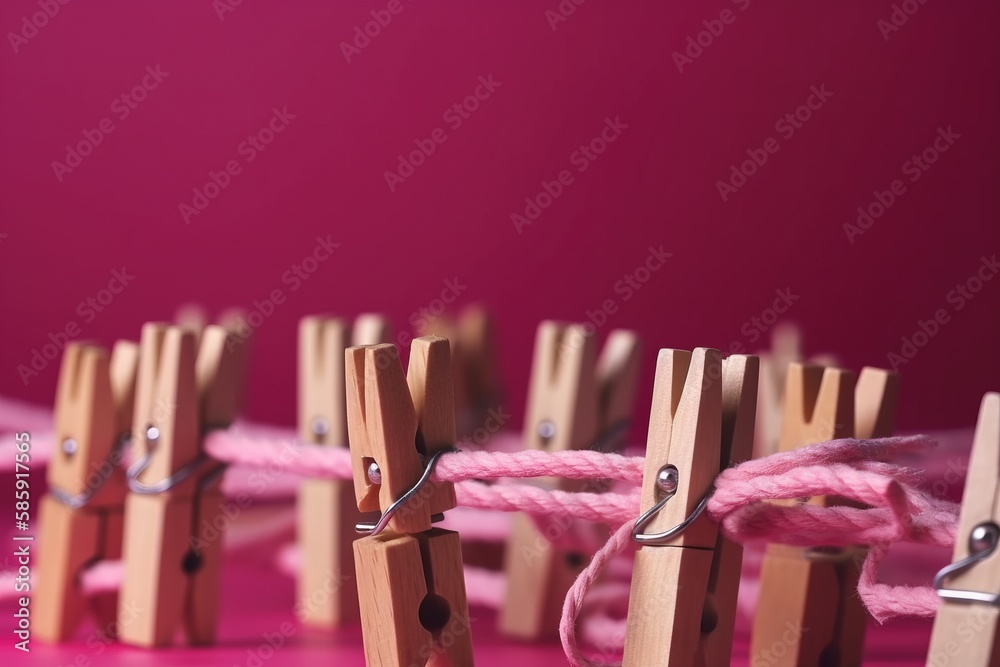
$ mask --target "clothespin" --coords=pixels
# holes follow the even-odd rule
[[[699,348],[692,352],[666,349],[659,352],[649,428],[641,505],[644,513],[636,524],[632,536],[641,546],[636,555],[628,612],[624,659],[625,667],[649,667],[654,665],[712,667],[730,664],[743,547],[725,538],[702,512],[719,471],[751,457],[759,367],[756,356],[734,355],[723,361],[718,350]]]
[[[631,331],[617,330],[611,332],[599,359],[592,327],[548,321],[541,323],[537,331],[524,430],[526,448],[554,451],[592,449],[613,452],[624,438],[632,410],[641,357],[638,336]],[[542,534],[529,516],[516,515],[506,553],[507,593],[499,616],[499,628],[504,635],[532,641],[557,636],[564,596],[588,560],[583,553],[559,550],[554,543],[572,528],[568,525],[552,524],[558,534]],[[603,491],[602,483],[542,480],[565,491]]]
[[[297,533],[302,563],[298,579],[299,600],[302,606],[300,621],[323,627],[334,627],[359,620],[357,588],[352,544],[356,537],[355,525],[362,518],[356,507],[353,484],[342,480],[306,479],[299,486],[297,508],[298,520]],[[323,316],[305,317],[299,326],[298,415],[299,436],[302,441],[318,445],[347,448],[348,444],[345,386],[345,350],[352,345],[370,345],[386,340],[388,327],[385,319],[378,315],[360,315],[354,322],[352,333],[346,320]]]
[[[943,600],[935,619],[926,665],[930,667],[953,665],[964,667],[994,667],[1000,663],[1000,552],[997,548],[1000,537],[1000,393],[987,393],[982,401],[974,437],[954,550],[953,563],[941,570],[935,578],[934,585]]]
[[[236,382],[240,375],[239,357],[229,352],[227,343],[231,335],[225,328],[211,324],[205,328],[196,347],[196,333],[179,327],[150,323],[142,329],[133,434],[139,460],[127,471],[130,491],[126,499],[123,556],[125,572],[119,600],[120,639],[125,643],[148,647],[171,645],[177,627],[181,624],[191,645],[211,644],[215,637],[222,544],[229,518],[224,515],[224,503],[219,484],[223,467],[207,458],[202,449],[202,436],[210,429],[227,427],[235,417],[238,405]]]
[[[443,336],[451,342],[453,368],[455,372],[455,386],[457,433],[460,439],[473,438],[474,442],[477,431],[484,428],[491,416],[490,410],[498,410],[501,394],[496,353],[494,324],[489,313],[483,306],[473,305],[464,309],[457,322],[444,314],[429,320],[422,334]]]
[[[868,615],[856,591],[865,549],[861,547],[834,550],[812,549],[773,544],[768,547],[761,573],[761,586],[751,645],[751,659],[758,657],[780,666],[814,666],[820,664],[833,664],[843,667],[861,664]],[[805,445],[828,440],[851,437],[873,438],[891,435],[898,397],[898,377],[892,372],[865,367],[857,381],[853,372],[814,364],[792,363],[788,372],[780,450],[789,451]],[[831,497],[814,497],[809,503],[825,506],[847,503]]]
[[[760,368],[760,382],[757,405],[757,415],[755,431],[755,452],[757,457],[763,457],[777,452],[781,429],[783,397],[789,363],[803,361],[801,333],[797,326],[789,324],[779,324],[773,330],[771,340],[771,349],[758,353]]]
[[[39,638],[51,642],[64,641],[71,638],[87,610],[88,601],[79,587],[79,577],[86,566],[98,560],[119,558],[121,553],[123,512],[126,487],[122,460],[132,416],[138,349],[134,343],[118,341],[110,355],[101,347],[75,342],[69,344],[63,356],[55,403],[55,449],[47,471],[49,493],[40,501],[41,548],[38,571],[39,579],[34,600],[34,628]],[[117,596],[111,594],[92,602],[98,631],[113,635]]]
[[[354,541],[363,636],[367,665],[383,667],[437,666],[472,667],[472,648],[459,533],[431,527],[433,520],[456,504],[453,484],[427,481],[440,454],[455,446],[454,402],[449,342],[443,338],[431,336],[415,339],[411,345],[408,369],[404,376],[394,344],[349,348],[346,353],[348,424],[356,497],[360,511],[382,511],[382,518],[374,525],[358,527],[370,536]]]

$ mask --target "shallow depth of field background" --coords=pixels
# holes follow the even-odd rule
[[[646,355],[637,439],[643,440],[656,348],[705,346],[756,351],[769,339],[752,318],[768,318],[778,290],[795,296],[782,319],[803,324],[808,353],[836,352],[848,367],[890,364],[888,354],[905,354],[900,425],[905,429],[972,425],[982,393],[999,388],[1000,281],[988,262],[1000,248],[998,225],[1000,7],[990,2],[875,2],[803,3],[588,0],[557,20],[558,1],[401,0],[390,22],[346,59],[341,45],[388,9],[386,0],[325,3],[248,0],[236,6],[197,2],[69,2],[34,32],[23,21],[40,11],[37,2],[0,3],[0,172],[0,290],[3,318],[0,393],[46,404],[52,400],[58,365],[52,361],[25,381],[17,369],[67,327],[88,339],[136,338],[143,321],[170,318],[181,302],[200,301],[215,314],[232,305],[252,311],[279,289],[283,298],[252,332],[247,414],[253,419],[290,424],[294,418],[296,326],[305,313],[386,311],[403,332],[453,283],[454,307],[484,301],[497,315],[507,409],[521,419],[535,325],[543,317],[598,322],[601,337],[613,327],[635,327],[645,336]],[[105,121],[115,128],[68,173],[52,165]],[[717,184],[770,140],[767,161],[724,199]],[[435,135],[434,152],[391,190],[384,173]],[[181,212],[231,160],[236,172],[196,216]],[[671,255],[637,291],[620,282],[660,247]],[[304,280],[287,277],[317,246],[318,237],[340,245]],[[544,188],[560,192],[532,223],[518,230],[513,221]],[[135,278],[99,312],[87,304],[123,269]],[[619,123],[615,141],[593,160],[576,153],[607,125]],[[831,93],[798,128],[779,121],[807,101],[815,88]],[[926,171],[905,164],[934,144],[940,130],[953,138]],[[480,78],[496,83],[466,118],[445,112],[481,87]],[[277,110],[284,126],[261,151],[243,143],[271,122]],[[845,232],[862,207],[877,211],[893,199],[860,235]],[[151,88],[133,109],[119,99],[145,78]],[[951,291],[970,282],[972,299]]]

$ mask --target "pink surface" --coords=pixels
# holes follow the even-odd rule
[[[305,628],[297,623],[292,610],[295,603],[293,580],[277,571],[272,562],[262,560],[259,553],[252,558],[246,556],[230,560],[224,572],[222,613],[219,645],[211,649],[176,648],[167,650],[149,651],[105,643],[96,638],[93,627],[82,628],[78,641],[62,646],[48,646],[33,641],[30,656],[13,650],[6,641],[0,650],[6,665],[44,665],[48,667],[84,667],[88,665],[141,667],[146,665],[229,666],[260,667],[250,656],[267,642],[265,638],[288,629],[284,645],[263,663],[271,667],[338,665],[364,665],[360,629],[352,628],[333,633]],[[558,642],[530,645],[500,638],[494,630],[495,613],[481,608],[472,608],[472,630],[478,667],[506,667],[515,664],[525,667],[539,667],[567,663]],[[922,665],[929,640],[930,622],[906,620],[869,628],[865,665]],[[748,665],[748,620],[740,617],[733,665]],[[13,607],[7,600],[0,604],[0,612],[6,619]]]

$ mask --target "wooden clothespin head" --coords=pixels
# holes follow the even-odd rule
[[[539,325],[536,336],[524,429],[525,447],[553,452],[587,449],[615,451],[624,439],[633,408],[641,356],[638,336],[631,331],[615,330],[610,333],[599,358],[593,328],[582,325],[546,321]],[[507,636],[528,640],[557,637],[563,602],[566,594],[589,557],[577,549],[559,548],[556,543],[567,538],[575,526],[561,525],[543,535],[530,517],[517,515],[506,552],[507,593],[498,619],[500,631]],[[604,483],[542,480],[546,484],[568,491],[600,492],[606,489]]]
[[[437,456],[455,446],[455,424],[450,347],[447,339],[428,335],[412,341],[408,369],[404,376],[394,344],[350,348],[346,351],[348,424],[356,496],[359,510],[383,512],[377,524],[358,527],[371,535],[354,542],[366,663],[386,667],[437,665],[472,666],[473,659],[459,535],[453,532],[431,527],[433,519],[456,504],[453,484],[428,481]]]
[[[307,479],[299,486],[297,506],[297,534],[302,562],[298,578],[298,617],[302,622],[323,627],[335,627],[359,620],[358,595],[352,543],[356,539],[355,526],[361,518],[355,502],[353,483],[342,480]],[[327,316],[304,317],[299,326],[298,418],[299,436],[302,441],[317,445],[346,448],[348,444],[345,385],[345,351],[349,346],[375,344],[386,340],[388,328],[385,317],[368,314],[357,317],[352,328],[346,320]]]
[[[633,531],[633,538],[642,545],[636,555],[627,624],[624,665],[716,666],[729,663],[743,549],[718,534],[717,526],[702,513],[719,470],[751,456],[758,375],[757,358],[738,355],[723,361],[718,350],[699,348],[692,352],[664,349],[659,353],[648,438],[641,506],[644,512]]]
[[[1000,552],[997,547],[1000,542],[1000,393],[987,393],[983,398],[976,427],[957,532],[952,564],[940,571],[935,578],[934,585],[943,600],[935,619],[926,666],[958,665],[965,667],[993,667],[1000,664]]]
[[[774,660],[776,665],[809,665],[829,663],[844,667],[861,664],[868,616],[856,592],[861,563],[866,552],[862,547],[834,550],[806,549],[782,545],[770,545],[766,554],[761,576],[761,591],[754,623],[751,654]],[[790,451],[805,445],[839,438],[858,437],[871,438],[891,435],[898,399],[898,375],[887,371],[866,367],[859,377],[846,370],[814,364],[793,363],[789,366],[785,391],[780,451]],[[829,497],[814,497],[809,503],[826,506],[848,504],[845,500]],[[772,648],[776,646],[782,646],[780,657]]]
[[[230,331],[215,325],[206,326],[199,340],[192,330],[161,324],[146,324],[142,332],[133,435],[138,460],[128,471],[130,492],[126,500],[124,556],[125,572],[120,595],[118,620],[123,642],[146,647],[171,645],[176,628],[182,626],[191,644],[212,644],[217,622],[218,584],[225,520],[223,500],[218,485],[223,468],[206,457],[202,449],[202,437],[208,429],[227,427],[237,413],[238,356],[229,353]]]
[[[472,305],[463,309],[457,321],[445,314],[429,319],[422,333],[444,337],[450,341],[452,350],[452,362],[455,373],[454,391],[456,402],[457,433],[460,439],[474,438],[478,428],[482,429],[492,415],[490,411],[500,408],[501,395],[493,318],[484,306]]]
[[[35,597],[35,631],[41,639],[53,642],[70,639],[86,612],[88,602],[79,586],[79,576],[88,564],[100,559],[120,558],[122,538],[122,517],[126,488],[122,462],[132,414],[138,347],[131,343],[119,340],[110,356],[102,347],[75,342],[68,344],[63,358],[55,403],[55,436],[56,448],[47,470],[49,493],[41,501],[42,548],[39,565],[39,582]],[[91,602],[99,631],[114,627],[116,596],[112,594]]]

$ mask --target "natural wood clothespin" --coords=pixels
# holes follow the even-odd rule
[[[613,452],[624,438],[632,411],[641,358],[638,337],[632,331],[612,330],[598,361],[596,340],[586,327],[548,321],[540,324],[536,338],[524,431],[526,448],[554,451],[593,449]],[[588,560],[584,554],[561,550],[554,544],[573,527],[568,524],[551,524],[557,533],[546,535],[539,531],[530,517],[519,515],[515,518],[506,554],[507,591],[499,619],[501,633],[521,639],[534,640],[558,636],[558,629],[565,595]],[[603,491],[604,485],[560,480],[557,486],[566,491]],[[555,485],[555,480],[543,480],[546,484]]]
[[[492,318],[485,308],[477,305],[468,307],[463,310],[457,322],[444,315],[431,319],[425,328],[425,334],[442,336],[451,342],[452,364],[455,371],[455,386],[457,434],[460,439],[474,438],[478,429],[484,429],[491,416],[490,410],[499,409],[501,394],[495,342],[495,334]]]
[[[63,357],[55,403],[55,449],[46,474],[50,489],[41,502],[40,514],[42,547],[38,569],[39,581],[34,599],[34,629],[41,639],[52,642],[64,641],[72,637],[88,607],[88,601],[79,587],[79,578],[85,566],[98,560],[121,558],[123,512],[126,488],[123,460],[123,448],[131,423],[139,346],[119,340],[110,356],[102,347],[75,342],[68,344]],[[109,594],[91,601],[98,631],[113,636],[117,595]]]
[[[119,598],[118,623],[122,642],[146,647],[170,645],[179,624],[192,644],[211,644],[215,637],[222,544],[227,523],[219,483],[222,467],[206,458],[202,450],[202,436],[210,429],[227,427],[235,417],[238,406],[236,380],[240,376],[239,357],[229,352],[226,344],[232,333],[214,324],[205,328],[196,347],[196,333],[179,327],[150,323],[142,329],[133,436],[139,459],[128,471],[130,491],[126,500],[123,556],[125,571]]]
[[[369,527],[373,535],[354,541],[366,664],[381,667],[467,667],[473,664],[470,623],[458,533],[431,527],[434,517],[456,505],[453,484],[427,481],[436,455],[453,448],[455,441],[455,415],[449,342],[444,338],[429,336],[412,341],[408,369],[404,376],[394,344],[350,348],[346,351],[348,426],[356,496],[360,511],[383,511],[379,524]],[[388,530],[373,534],[387,523]]]
[[[298,579],[298,595],[303,611],[299,620],[313,625],[333,627],[359,620],[358,596],[352,543],[356,540],[355,526],[361,518],[356,506],[353,484],[344,480],[305,479],[298,489],[297,513],[298,517],[297,534],[302,562]],[[346,320],[322,316],[304,318],[299,326],[298,415],[299,438],[304,442],[335,447],[348,447],[345,384],[345,351],[352,345],[370,345],[385,341],[388,329],[386,320],[378,315],[360,315],[354,323],[352,332]]]
[[[624,666],[714,667],[730,664],[743,546],[724,538],[715,524],[700,512],[720,470],[751,457],[759,370],[757,357],[735,355],[723,361],[718,350],[699,348],[693,352],[665,349],[659,352],[649,428],[641,506],[645,514],[636,525],[633,537],[643,545],[636,554],[628,613]]]
[[[995,667],[1000,664],[1000,633],[997,628],[1000,617],[1000,551],[996,548],[1000,540],[1000,393],[989,393],[984,396],[979,413],[967,475],[952,564],[939,572],[934,583],[943,600],[935,619],[926,665],[932,667],[951,665],[966,667]]]
[[[833,664],[843,667],[861,664],[868,615],[857,593],[857,585],[865,550],[861,547],[831,551],[772,544],[768,548],[762,568],[760,592],[753,630],[751,658],[760,657],[777,666],[811,667],[821,664]],[[898,398],[898,375],[866,366],[857,381],[853,372],[814,364],[791,363],[788,372],[780,449],[785,452],[816,442],[849,437],[873,438],[891,435]],[[842,500],[829,497],[814,497],[809,503],[826,506],[846,503]]]

